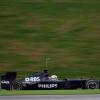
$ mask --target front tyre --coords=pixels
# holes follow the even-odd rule
[[[99,87],[99,82],[96,80],[89,80],[87,81],[86,82],[86,89],[98,89]]]

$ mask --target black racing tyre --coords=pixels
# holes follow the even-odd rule
[[[89,80],[87,81],[86,82],[86,89],[98,89],[99,87],[99,82],[96,80]]]
[[[13,84],[13,90],[22,90],[22,86],[21,82],[17,81],[16,80]]]

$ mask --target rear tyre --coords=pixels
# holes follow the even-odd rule
[[[20,82],[16,81],[13,83],[13,90],[22,90],[22,84]]]
[[[99,87],[99,82],[96,80],[88,80],[86,83],[86,89],[98,89]]]

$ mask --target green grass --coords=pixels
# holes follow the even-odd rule
[[[47,57],[51,59],[48,62],[48,68],[51,74],[53,73],[58,75],[60,77],[82,78],[89,78],[93,77],[96,78],[100,78],[100,0],[45,0],[0,0],[0,73],[2,73],[8,71],[16,71],[20,73],[21,74],[17,77],[22,77],[27,73],[31,73],[35,71],[41,70],[45,68],[46,58]]]
[[[0,90],[0,96],[4,96],[7,95],[5,96],[12,95],[78,95],[91,94],[100,94],[100,90],[39,90],[25,91],[26,90],[20,91],[12,91]]]

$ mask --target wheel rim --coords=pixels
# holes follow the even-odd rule
[[[87,88],[90,89],[98,89],[98,83],[96,81],[90,80],[89,80],[86,85]]]

